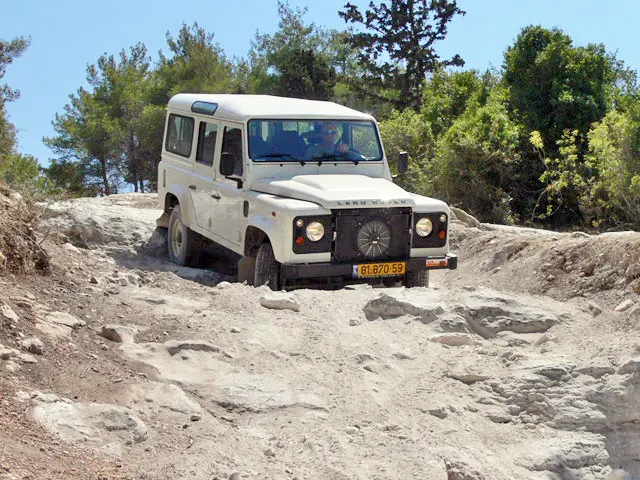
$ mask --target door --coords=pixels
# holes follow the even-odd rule
[[[216,177],[213,183],[213,200],[216,204],[213,210],[212,223],[213,232],[234,245],[242,245],[246,221],[243,211],[244,198],[242,189],[236,180],[226,178],[220,174],[220,158],[223,153],[230,153],[237,161],[237,167],[233,177],[244,180],[244,148],[243,125],[227,122],[221,122],[222,139],[221,154],[217,156],[215,161]]]
[[[214,206],[212,197],[213,189],[213,183],[215,176],[214,164],[218,135],[219,122],[215,121],[199,121],[197,148],[195,160],[191,181],[189,186],[193,202],[197,226],[211,232],[211,211]]]

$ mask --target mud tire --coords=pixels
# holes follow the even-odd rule
[[[256,260],[254,278],[254,286],[268,285],[271,289],[275,291],[279,290],[281,286],[280,277],[280,266],[275,258],[271,244],[266,242],[259,247]]]
[[[182,221],[181,205],[177,204],[173,209],[169,221],[167,242],[169,258],[172,262],[182,266],[194,266],[197,255],[202,242],[202,237],[197,233],[188,228]]]

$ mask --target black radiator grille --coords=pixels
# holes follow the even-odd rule
[[[386,209],[356,209],[334,210],[335,226],[336,235],[332,249],[332,261],[336,263],[405,259],[409,257],[411,244],[410,230],[411,226],[411,208],[390,208]]]

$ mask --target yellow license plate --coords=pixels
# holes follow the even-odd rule
[[[403,275],[406,271],[406,262],[387,262],[385,263],[377,263],[354,265],[353,268],[353,276],[356,278],[379,277]]]

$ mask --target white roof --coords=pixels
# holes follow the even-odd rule
[[[194,102],[199,101],[219,104],[213,117],[244,122],[252,118],[306,119],[340,119],[363,120],[375,120],[372,116],[332,102],[310,100],[264,95],[220,94],[182,94],[174,95],[170,100],[168,105],[171,110],[183,111],[191,113],[191,107]]]

